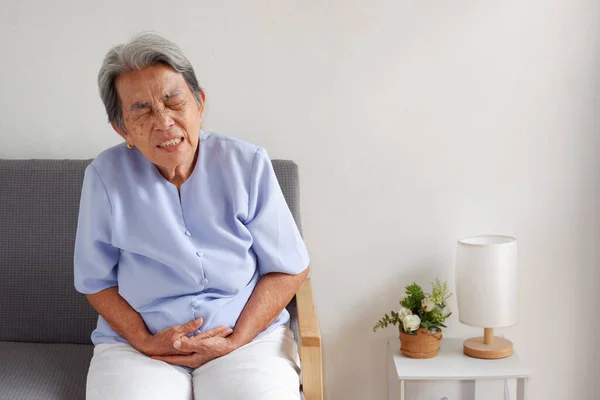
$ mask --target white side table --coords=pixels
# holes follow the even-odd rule
[[[413,359],[403,356],[399,351],[400,343],[398,338],[390,339],[388,343],[388,378],[389,400],[407,400],[405,394],[406,381],[416,381],[461,380],[474,381],[482,379],[517,379],[517,400],[527,400],[527,383],[530,376],[530,371],[518,357],[516,352],[508,358],[496,360],[484,360],[472,358],[465,355],[462,350],[464,339],[458,338],[448,338],[444,337],[441,342],[440,352],[437,357],[430,359]],[[476,400],[479,397],[475,393]]]

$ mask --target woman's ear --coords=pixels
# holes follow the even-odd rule
[[[199,111],[201,116],[203,115],[206,98],[205,92],[201,89],[200,90],[200,100]]]

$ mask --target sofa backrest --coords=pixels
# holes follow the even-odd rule
[[[89,344],[91,331],[96,327],[97,314],[83,295],[75,291],[73,281],[73,253],[82,182],[85,168],[92,160],[0,160],[0,341],[12,341]],[[294,162],[287,160],[273,160],[274,169],[287,202],[300,229],[298,168]]]

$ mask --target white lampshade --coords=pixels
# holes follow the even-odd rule
[[[458,240],[456,267],[456,287],[458,306],[458,315],[460,322],[471,326],[487,328],[496,328],[514,325],[517,321],[518,316],[517,281],[517,241],[513,237],[494,235],[481,235]]]

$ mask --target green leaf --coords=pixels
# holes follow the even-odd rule
[[[434,326],[428,321],[422,321],[420,325],[422,326],[420,327],[427,328],[431,328],[429,327]]]
[[[452,295],[449,291],[447,282],[441,282],[437,277],[435,281],[432,285],[432,292],[430,297],[433,302],[437,305],[443,308],[446,304],[446,300]]]
[[[392,317],[391,317],[387,314],[377,322],[373,328],[374,333],[377,329],[382,328],[386,328],[390,325],[395,325],[399,324],[399,314],[394,311],[389,312],[391,313]]]
[[[413,284],[406,286],[406,292],[410,297],[410,295],[418,297],[420,296],[424,296],[423,290],[422,289],[418,284],[414,283]]]

